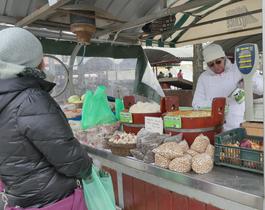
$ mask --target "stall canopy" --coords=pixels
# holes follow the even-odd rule
[[[262,34],[255,34],[255,35],[239,37],[226,40],[223,40],[215,41],[215,43],[219,44],[223,47],[225,51],[228,55],[232,55],[234,54],[234,50],[236,46],[241,44],[248,43],[255,43],[257,44],[259,49],[261,50],[262,48]]]
[[[152,45],[176,47],[177,46],[225,39],[251,35],[261,33],[261,0],[143,0],[68,0],[23,0],[23,5],[21,0],[0,0],[0,22],[20,26],[22,27],[27,26],[31,27],[34,32],[42,36],[60,39],[64,38],[74,40],[75,36],[70,31],[71,24],[76,22],[75,16],[78,15],[80,23],[80,17],[87,18],[95,25],[95,32],[91,34],[94,41],[104,40],[117,41],[129,43],[139,43],[139,41],[148,46]],[[53,2],[53,5],[49,5],[49,3]]]
[[[191,46],[186,46],[188,47],[173,48],[169,48],[149,47],[144,47],[144,50],[151,65],[154,66],[176,65],[180,64],[181,61],[192,61],[193,57],[193,47]]]
[[[14,26],[25,27],[30,30],[40,38],[43,44],[45,52],[56,54],[66,54],[70,55],[76,43],[76,34],[83,22],[89,23],[88,32],[91,37],[90,44],[87,49],[85,56],[89,56],[97,52],[99,56],[124,57],[134,57],[138,59],[136,75],[137,80],[135,89],[143,93],[142,78],[145,70],[148,65],[145,54],[139,46],[134,46],[136,50],[129,53],[122,53],[129,49],[123,43],[131,45],[140,45],[166,47],[180,47],[188,44],[203,43],[213,41],[242,37],[261,37],[262,28],[261,5],[262,0],[143,0],[48,0],[0,0],[0,29],[5,27]],[[232,50],[231,46],[236,44],[224,42],[225,48]],[[102,48],[98,48],[99,44],[103,43]],[[116,45],[119,41],[120,45]]]

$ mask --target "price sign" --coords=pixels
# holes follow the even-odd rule
[[[179,116],[165,116],[164,119],[164,127],[169,128],[181,128],[181,117]]]
[[[124,123],[133,123],[133,121],[132,114],[128,112],[120,112],[120,121]]]
[[[145,129],[150,132],[155,133],[163,134],[163,122],[162,118],[154,117],[145,117]]]

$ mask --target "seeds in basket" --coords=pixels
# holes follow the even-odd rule
[[[136,136],[134,134],[130,134],[129,132],[129,134],[120,132],[115,132],[113,136],[109,139],[109,142],[116,144],[135,144],[136,142]]]

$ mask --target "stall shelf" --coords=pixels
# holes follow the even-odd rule
[[[111,173],[113,180],[117,205],[126,210],[151,210],[155,209],[160,210],[175,210],[179,209],[186,210],[192,209],[201,210],[216,210],[220,209],[233,210],[246,210],[263,209],[263,201],[264,193],[263,176],[257,174],[221,167],[215,166],[212,172],[203,175],[199,175],[194,173],[179,173],[166,170],[151,164],[146,164],[133,158],[116,156],[106,150],[100,150],[86,146],[84,146],[90,156],[99,161],[105,169]]]

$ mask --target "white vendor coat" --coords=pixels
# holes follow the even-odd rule
[[[225,71],[220,74],[216,74],[208,68],[206,71],[201,74],[198,80],[197,85],[192,103],[192,106],[196,109],[203,107],[211,107],[212,102],[213,98],[218,97],[226,97],[227,99],[228,111],[226,115],[226,122],[224,125],[224,130],[229,130],[234,128],[238,128],[244,120],[245,102],[238,104],[233,97],[229,97],[234,90],[238,87],[238,82],[243,78],[236,65],[231,63],[229,59],[226,59]],[[253,77],[253,92],[262,96],[263,92],[263,77],[256,73]]]

